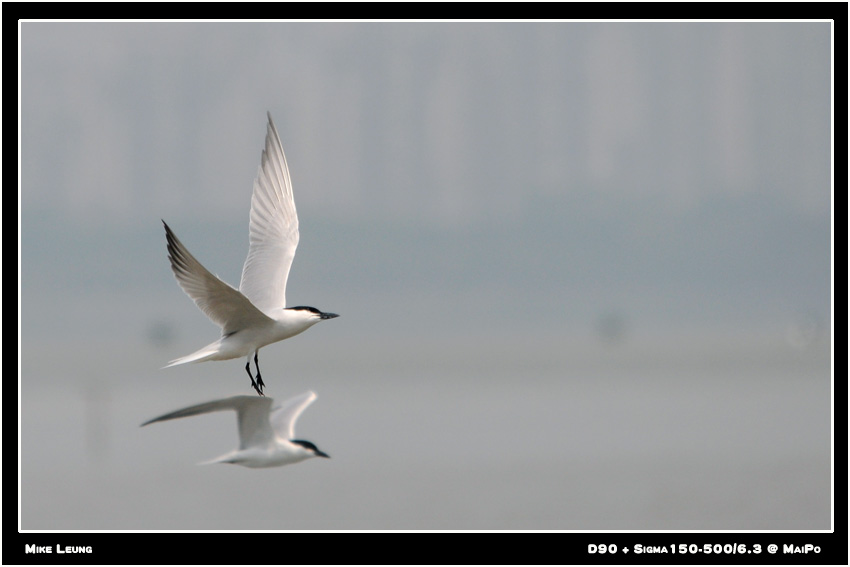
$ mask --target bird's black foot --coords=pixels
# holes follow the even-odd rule
[[[263,389],[265,385],[264,385],[258,370],[257,378],[256,382],[250,371],[250,360],[245,367],[251,381],[252,386],[260,396],[264,396]]]
[[[256,381],[255,382],[252,377],[252,386],[257,392],[260,396],[264,396],[264,394],[262,390],[264,387],[262,380]]]
[[[258,351],[255,351],[254,358],[255,366],[257,370],[256,379],[256,383],[254,383],[254,379],[252,377],[252,382],[259,395],[264,396],[262,390],[264,389],[265,385],[262,379],[258,363]]]

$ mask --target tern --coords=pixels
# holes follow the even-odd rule
[[[269,112],[265,144],[258,173],[254,182],[249,222],[249,249],[238,290],[211,273],[187,250],[164,220],[168,254],[172,270],[180,287],[212,321],[221,327],[221,338],[191,354],[169,361],[165,368],[186,363],[247,357],[245,368],[257,393],[262,396],[265,387],[258,364],[258,352],[261,347],[295,336],[321,321],[338,317],[335,313],[323,312],[314,307],[304,306],[286,307],[285,295],[287,279],[299,240],[299,227],[289,171],[277,130]],[[252,354],[256,368],[256,381],[249,368]]]
[[[272,408],[273,398],[241,395],[191,406],[163,415],[145,422],[142,426],[157,422],[224,410],[235,410],[237,414],[240,441],[239,448],[215,459],[198,464],[229,463],[252,468],[275,467],[299,462],[314,457],[331,458],[327,454],[319,450],[312,442],[295,438],[294,425],[300,415],[318,396],[313,392],[310,391],[288,400],[278,407]]]

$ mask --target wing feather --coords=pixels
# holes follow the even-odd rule
[[[157,422],[220,411],[233,410],[237,412],[240,442],[240,449],[255,446],[264,446],[273,440],[274,436],[269,419],[272,398],[253,396],[235,396],[229,398],[221,399],[195,405],[180,409],[146,421],[142,426]]]
[[[317,397],[315,392],[309,391],[286,401],[279,407],[272,410],[270,417],[271,427],[278,436],[284,439],[290,440],[295,438],[295,423],[300,415]]]
[[[163,221],[167,239],[167,247],[172,270],[178,283],[183,290],[210,319],[222,328],[222,334],[227,335],[245,328],[271,321],[240,292],[208,271],[183,245],[167,224]]]
[[[249,251],[243,269],[239,290],[262,312],[272,317],[274,312],[286,306],[285,292],[289,272],[299,240],[298,219],[294,201],[289,170],[277,130],[269,113],[266,140],[257,176],[254,183],[249,224]]]

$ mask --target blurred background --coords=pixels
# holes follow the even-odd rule
[[[831,25],[816,23],[25,23],[21,24],[20,209],[20,523],[24,530],[530,529],[585,530],[685,529],[824,530],[831,528]],[[142,421],[186,405],[252,391],[241,359],[161,369],[163,365],[217,339],[218,330],[178,287],[168,266],[162,218],[208,269],[237,286],[245,256],[251,191],[265,137],[266,110],[275,118],[291,170],[302,235],[286,292],[290,304],[315,306],[342,316],[261,351],[267,395],[282,399],[312,388],[320,396],[299,421],[297,431],[333,457],[256,471],[234,466],[195,466],[237,446],[234,415],[214,414],[139,428]]]

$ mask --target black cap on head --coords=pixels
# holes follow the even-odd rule
[[[294,439],[289,442],[299,445],[312,452],[317,456],[326,458],[330,458],[330,456],[318,449],[315,444],[309,441],[303,440]]]

